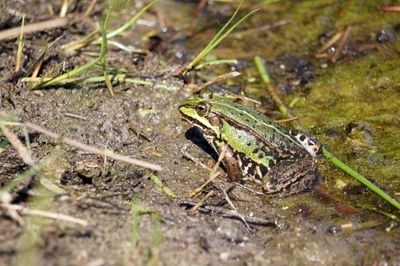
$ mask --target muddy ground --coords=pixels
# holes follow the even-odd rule
[[[192,95],[185,80],[169,75],[178,65],[189,61],[233,13],[235,4],[212,4],[201,14],[196,35],[184,37],[195,17],[197,3],[166,1],[159,3],[148,12],[124,35],[115,39],[147,53],[129,53],[110,45],[107,54],[108,67],[150,84],[145,86],[132,83],[115,83],[116,96],[111,97],[105,84],[69,84],[31,92],[33,84],[20,79],[27,76],[45,43],[58,39],[47,53],[39,76],[56,76],[92,60],[98,55],[99,46],[91,45],[72,54],[64,54],[63,45],[88,34],[103,17],[108,3],[98,2],[89,17],[82,17],[90,1],[71,1],[67,26],[25,35],[23,55],[23,72],[14,73],[17,39],[11,39],[0,42],[0,110],[15,120],[32,122],[64,136],[89,145],[160,165],[164,170],[156,172],[81,150],[28,129],[30,148],[34,161],[52,160],[27,183],[22,183],[11,192],[13,203],[21,206],[69,215],[87,221],[87,226],[59,220],[23,215],[24,224],[18,224],[3,207],[0,222],[0,265],[323,265],[400,265],[400,231],[395,217],[386,217],[382,212],[398,215],[398,211],[322,158],[317,160],[322,178],[318,190],[282,199],[255,194],[243,188],[236,188],[230,196],[238,211],[244,215],[270,221],[270,225],[249,223],[249,228],[237,217],[228,217],[219,211],[231,210],[220,192],[209,186],[205,191],[215,190],[215,196],[207,201],[214,211],[201,208],[195,212],[182,203],[189,200],[189,193],[208,179],[210,172],[187,158],[184,153],[211,167],[215,162],[212,152],[205,144],[199,133],[181,119],[177,106]],[[236,93],[259,99],[263,106],[256,106],[278,120],[282,119],[263,87],[253,63],[253,56],[259,55],[266,59],[270,74],[279,94],[309,131],[343,160],[399,199],[400,123],[400,68],[399,13],[380,12],[377,7],[395,5],[390,1],[371,1],[367,3],[328,1],[279,1],[273,4],[249,2],[245,4],[242,13],[257,8],[262,8],[213,52],[211,58],[237,58],[240,63],[234,66],[203,70],[192,82],[200,84],[215,73],[225,73],[231,68],[243,73],[242,77],[210,88],[215,91]],[[57,15],[62,1],[3,1],[1,7],[0,30],[20,26],[21,14],[26,14],[26,24],[51,19],[49,4]],[[22,160],[18,152],[0,134],[0,186],[4,187],[29,168]],[[330,53],[327,58],[316,58],[315,54],[330,37],[352,25],[351,36],[334,64]],[[143,4],[129,0],[112,13],[109,27],[113,29],[129,19]],[[169,197],[148,177],[155,175],[178,197]],[[80,76],[102,76],[101,68],[94,68]],[[14,131],[26,145],[22,127],[12,127]],[[222,177],[215,182],[222,187],[229,187],[229,182]],[[270,29],[263,25],[275,25]]]

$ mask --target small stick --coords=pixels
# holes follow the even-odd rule
[[[317,51],[316,56],[320,54],[331,47],[333,45],[340,40],[341,36],[343,35],[343,31],[339,31],[341,32],[338,32],[332,37]]]
[[[210,191],[195,205],[194,206],[191,210],[194,212],[200,207],[201,207],[202,204],[214,194],[214,191],[212,190]]]
[[[103,156],[107,156],[111,158],[116,160],[121,161],[142,167],[151,169],[157,171],[162,171],[162,167],[158,165],[143,161],[127,157],[123,155],[117,154],[107,149],[102,150],[85,144],[66,137],[62,137],[61,135],[57,134],[30,122],[24,122],[23,125],[35,131],[39,132],[48,136],[51,138],[58,140],[70,145],[78,148],[82,150],[86,151]]]
[[[216,163],[213,168],[211,173],[210,174],[209,179],[205,182],[199,187],[197,189],[193,190],[189,196],[190,198],[194,198],[198,197],[196,195],[200,192],[217,177],[219,174],[217,171],[218,168],[221,162],[225,156],[226,152],[227,151],[225,147],[223,147],[221,152]]]
[[[69,0],[64,0],[63,3],[62,8],[61,6],[60,15],[58,16],[62,17],[65,17],[68,9],[69,4]]]
[[[22,51],[24,43],[23,44],[24,37],[23,39],[24,33],[24,28],[25,16],[23,16],[22,19],[19,38],[18,41],[18,46],[16,59],[15,72],[17,72],[19,71],[21,67]]]
[[[5,126],[1,125],[0,127],[2,131],[2,132],[6,137],[10,143],[11,143],[18,153],[20,157],[24,162],[26,164],[30,166],[34,165],[35,162],[32,157],[30,153],[18,138],[17,135],[16,135]]]
[[[234,72],[231,72],[215,77],[214,78],[198,87],[198,88],[191,93],[196,94],[203,90],[205,88],[216,83],[218,83],[226,80],[232,78],[237,77],[241,75],[241,73],[236,71],[232,71]]]
[[[344,46],[350,35],[352,29],[351,26],[347,26],[344,31],[339,41],[337,49],[332,59],[332,61],[334,64],[337,60],[340,54],[343,49]]]
[[[19,205],[11,204],[1,204],[1,208],[2,207],[6,209],[16,210],[21,212],[21,214],[26,215],[39,216],[56,220],[60,220],[68,222],[75,223],[81,225],[85,227],[88,225],[88,222],[84,220],[80,219],[67,215],[59,213],[51,212],[40,210],[30,209]]]
[[[202,206],[197,209],[202,212],[223,214],[223,217],[230,218],[238,219],[241,221],[245,220],[247,223],[256,225],[265,226],[277,226],[276,222],[269,220],[264,219],[241,214],[237,212],[223,208],[212,206],[206,205],[208,206]],[[181,200],[178,205],[188,206],[192,206],[196,205],[196,203],[192,201],[185,200]]]
[[[88,16],[86,17],[90,16],[90,15],[94,8],[96,4],[97,0],[92,0],[84,14],[84,16]]]
[[[275,123],[282,124],[290,122],[299,119],[295,116],[293,117],[292,117],[284,119],[275,120]]]
[[[254,60],[257,68],[260,74],[262,79],[266,86],[266,88],[270,94],[273,100],[278,108],[280,112],[284,117],[289,118],[294,117],[290,112],[288,108],[285,106],[283,102],[278,95],[276,91],[274,86],[272,84],[267,71],[264,63],[262,62],[261,57],[255,55]],[[303,128],[298,120],[293,120],[297,125],[298,127]]]
[[[83,120],[87,120],[87,117],[86,117],[79,115],[71,113],[65,112],[64,115],[68,117],[79,119]]]
[[[384,12],[400,12],[400,5],[398,6],[384,6],[378,7],[378,10]]]
[[[200,192],[209,184],[220,174],[216,172],[217,173],[215,173],[205,182],[199,187],[192,191],[190,195],[188,196],[191,198],[195,198],[196,195]]]
[[[209,172],[214,171],[206,165],[201,162],[198,160],[194,158],[194,157],[187,153],[182,149],[181,152],[183,155],[185,157],[193,162],[197,165],[199,165],[203,168],[208,170],[211,171]]]
[[[25,35],[31,33],[39,31],[43,31],[55,28],[66,26],[68,22],[68,18],[55,18],[57,19],[53,19],[41,22],[29,24],[24,26],[24,33]],[[0,32],[0,41],[6,40],[9,39],[14,39],[18,37],[21,31],[21,27],[16,27],[9,29],[1,31]]]

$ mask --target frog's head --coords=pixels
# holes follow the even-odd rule
[[[184,117],[190,122],[202,129],[206,134],[215,136],[218,138],[220,135],[220,120],[216,114],[212,110],[213,106],[212,105],[213,94],[209,92],[205,92],[192,99],[184,101],[179,107],[179,110]]]

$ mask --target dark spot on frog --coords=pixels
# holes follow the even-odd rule
[[[269,179],[268,184],[274,187],[275,187],[278,182],[279,181],[275,178],[270,178],[270,181]]]
[[[294,136],[298,135],[298,131],[296,130],[290,130],[290,134],[293,136]]]
[[[260,159],[264,158],[264,154],[262,153],[261,152],[258,156],[259,160]]]
[[[258,148],[256,148],[251,152],[255,154],[259,152],[261,150]]]
[[[261,149],[261,150],[264,154],[266,156],[272,156],[273,153],[269,149],[268,150],[266,146],[262,146]]]
[[[280,154],[278,153],[272,153],[273,160],[274,159],[276,160],[280,158]]]
[[[305,135],[301,135],[300,138],[301,141],[303,141],[307,138],[306,137]]]
[[[262,177],[266,175],[268,172],[268,168],[264,167],[266,166],[260,165],[259,164],[261,175],[262,173]]]
[[[271,168],[275,165],[275,164],[274,160],[269,160],[268,164],[270,169]]]

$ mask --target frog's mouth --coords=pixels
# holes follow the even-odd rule
[[[205,134],[210,135],[218,135],[218,130],[209,122],[207,118],[204,117],[199,115],[192,107],[183,105],[179,107],[179,110],[182,115],[183,119],[197,127],[201,129]]]

